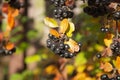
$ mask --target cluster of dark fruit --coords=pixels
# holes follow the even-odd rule
[[[111,10],[112,9],[108,8],[108,6],[111,2],[111,0],[88,0],[87,2],[88,4],[89,5],[84,8],[84,12],[88,14],[93,16],[94,17],[102,16],[109,13]]]
[[[67,58],[71,58],[75,56],[78,52],[76,53],[72,53],[69,51],[67,50],[71,47],[67,44],[64,44],[64,42],[65,38],[61,39],[63,38],[59,39],[61,38],[56,38],[56,37],[50,34],[48,35],[49,37],[49,39],[47,39],[47,47],[50,49],[56,54],[62,57]],[[81,48],[81,43],[79,43],[78,44]]]
[[[115,76],[117,77],[109,78],[107,74],[103,74],[102,76],[101,74],[101,78],[100,76],[101,80],[120,80],[120,75]]]
[[[56,7],[60,7],[65,6],[65,1],[67,0],[51,0],[51,1]]]
[[[120,42],[117,40],[113,40],[113,42],[110,47],[113,53],[113,54],[118,55],[120,55]]]
[[[24,6],[23,4],[18,1],[20,0],[9,0],[8,3],[11,7],[19,9]]]
[[[65,4],[66,0],[51,0],[51,1],[55,6],[54,12],[54,16],[56,19],[60,19],[61,20],[65,18],[72,18],[74,14],[71,10],[72,7],[70,6],[66,6]]]
[[[16,53],[16,47],[11,48],[13,49],[7,50],[5,47],[6,43],[7,42],[3,40],[3,41],[0,42],[0,56],[8,55],[12,55],[15,51]]]
[[[113,13],[112,16],[114,19],[115,20],[120,20],[120,11],[117,11]]]
[[[72,18],[73,16],[73,12],[68,10],[69,9],[65,6],[61,8],[61,7],[56,8],[54,11],[54,17],[57,19],[63,20],[65,18]]]
[[[13,54],[16,50],[15,46],[13,49],[9,50],[8,50],[4,48],[0,48],[0,53],[1,57],[3,55],[9,55]]]
[[[101,27],[101,32],[110,32],[110,28],[105,27]]]

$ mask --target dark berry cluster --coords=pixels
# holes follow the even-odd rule
[[[110,32],[110,28],[105,27],[101,27],[101,32]]]
[[[107,6],[110,4],[111,0],[89,0],[88,1],[87,0],[88,6],[84,8],[84,12],[88,14],[93,16],[94,17],[102,16],[109,13],[111,10],[112,9]]]
[[[120,42],[117,40],[113,40],[113,42],[110,47],[113,53],[114,54],[119,55],[120,53]]]
[[[115,76],[117,77],[109,78],[107,74],[102,74],[104,75],[101,75],[100,79],[103,80],[120,80],[120,75]]]
[[[49,39],[47,39],[47,47],[50,49],[56,54],[60,56],[65,58],[71,58],[74,57],[76,55],[76,53],[73,53],[69,51],[70,47],[69,45],[64,43],[65,38],[56,38],[55,36],[50,34],[48,36],[49,36]],[[81,47],[81,43],[78,43],[79,47]],[[80,51],[80,50],[79,50]],[[78,53],[78,52],[77,53]]]
[[[10,50],[4,49],[6,48],[1,48],[0,51],[0,55],[9,55],[13,54],[16,50],[15,46],[14,48]]]
[[[0,53],[1,57],[3,55],[10,55],[14,53],[15,51],[16,53],[16,47],[14,46],[12,47],[8,50],[6,47],[8,42],[7,42],[3,40],[3,41],[0,42]]]
[[[114,20],[120,20],[120,11],[117,11],[113,13],[112,16]]]
[[[61,8],[61,7],[55,9],[54,12],[54,17],[58,19],[63,20],[65,18],[72,18],[73,16],[73,12],[69,10],[68,9],[65,5],[64,7]]]
[[[72,18],[74,14],[71,10],[72,6],[68,6],[65,4],[66,0],[51,0],[51,2],[55,5],[54,14],[55,18],[62,20],[65,18]]]
[[[24,6],[23,5],[23,4],[18,1],[20,0],[9,0],[8,3],[11,7],[19,9]]]
[[[51,1],[56,7],[60,7],[65,6],[65,1],[67,0],[51,0]]]

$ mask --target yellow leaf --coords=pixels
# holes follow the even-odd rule
[[[104,42],[107,47],[111,47],[110,46],[112,42],[112,40],[114,36],[113,34],[107,34],[104,39]]]
[[[60,24],[60,28],[59,32],[63,34],[66,32],[69,26],[69,24],[68,19],[63,19]]]
[[[56,37],[60,37],[60,34],[54,29],[50,29],[50,34],[54,35]]]
[[[48,74],[53,74],[57,72],[57,67],[53,65],[49,65],[49,66],[45,68],[45,72]]]
[[[120,69],[120,57],[118,56],[115,62],[115,65],[117,69]]]
[[[86,65],[80,65],[82,66],[78,66],[76,70],[77,70],[78,73],[82,73],[86,68]]]
[[[75,29],[75,27],[73,23],[71,22],[69,22],[69,29],[66,33],[68,37],[72,37],[72,34]]]
[[[52,18],[47,17],[44,19],[44,23],[48,26],[52,28],[54,28],[58,27],[58,25],[57,21],[56,21]]]
[[[70,75],[73,73],[74,69],[75,69],[73,65],[66,65],[67,74],[71,74]]]

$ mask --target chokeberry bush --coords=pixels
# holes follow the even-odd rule
[[[0,3],[0,73],[0,80],[120,80],[120,0],[1,0]]]

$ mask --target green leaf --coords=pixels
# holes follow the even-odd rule
[[[48,26],[52,28],[54,28],[58,27],[58,25],[57,21],[56,21],[52,18],[47,17],[44,19],[44,23]]]
[[[10,77],[10,80],[23,80],[23,76],[20,75],[22,74],[16,74],[18,73],[14,74]]]
[[[32,30],[28,32],[27,35],[28,39],[30,39],[31,40],[36,38],[37,36],[37,31],[33,30]]]
[[[28,64],[31,63],[37,62],[41,60],[41,57],[38,55],[34,55],[26,57],[25,62],[26,63]]]
[[[79,53],[75,59],[75,66],[77,66],[84,65],[87,61],[86,56],[85,58],[85,54],[86,53],[82,52],[80,54]]]

